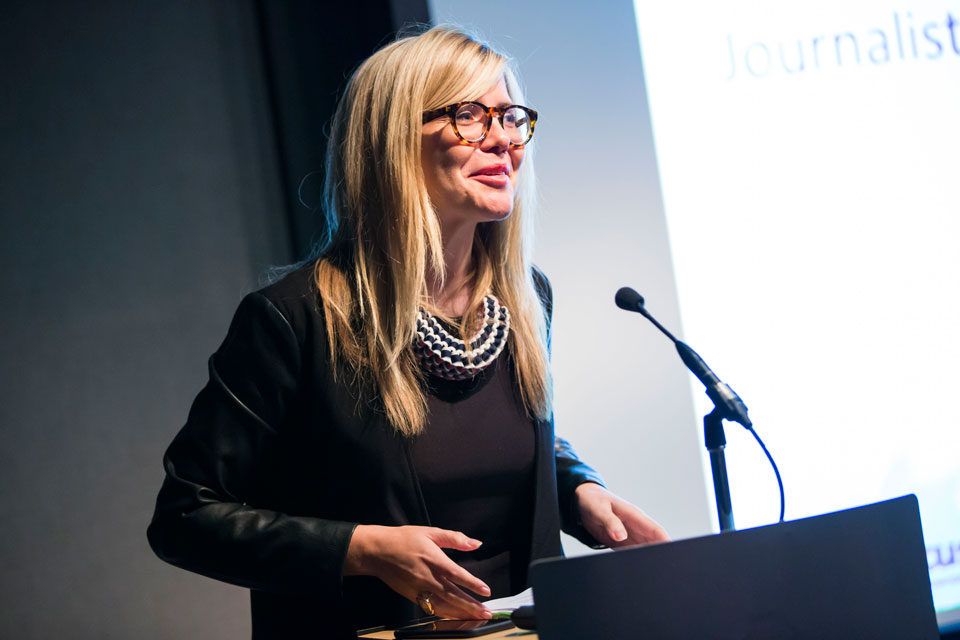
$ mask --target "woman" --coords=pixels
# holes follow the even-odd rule
[[[533,174],[527,147],[538,114],[525,106],[513,71],[502,55],[456,29],[438,28],[386,45],[356,71],[334,117],[328,151],[325,208],[330,234],[315,258],[241,303],[224,342],[209,362],[210,379],[193,404],[186,424],[165,454],[166,477],[147,536],[158,555],[173,564],[251,589],[254,637],[341,631],[410,620],[425,612],[458,619],[490,616],[480,600],[523,590],[530,560],[560,554],[560,526],[591,545],[619,546],[667,539],[662,529],[640,511],[606,491],[598,475],[553,434],[547,347],[552,299],[548,281],[530,265]]]

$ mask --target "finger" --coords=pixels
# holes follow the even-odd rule
[[[659,524],[634,505],[621,501],[612,503],[614,513],[618,516],[625,527],[629,535],[630,542],[634,544],[641,544],[657,542],[665,542],[670,540],[669,535]]]
[[[464,551],[473,551],[480,547],[483,543],[479,540],[473,539],[461,532],[431,527],[425,528],[425,534],[438,546],[442,548],[449,548]]]
[[[429,594],[429,601],[433,608],[433,614],[441,617],[461,619],[483,619],[485,607],[460,590],[459,596],[451,589],[459,591],[452,583],[443,579],[429,579],[420,582],[415,586],[411,584],[405,585],[403,596],[420,606],[420,595]]]
[[[488,619],[492,617],[492,612],[481,603],[470,596],[448,581],[446,581],[446,590],[434,593],[432,601],[439,616],[461,619]]]
[[[599,527],[607,540],[602,542],[624,542],[627,538],[627,532],[620,520],[613,511],[613,503],[616,497],[602,486],[586,483],[577,488],[583,493],[580,497],[580,507],[582,515],[588,513],[592,516],[594,526]]]
[[[644,542],[649,543],[669,542],[671,539],[669,535],[665,529],[653,520],[649,520],[648,526],[644,534],[645,539]]]
[[[445,556],[443,557],[446,562],[441,562],[439,569],[442,571],[441,575],[441,579],[446,579],[453,583],[464,587],[475,593],[485,596],[491,595],[491,590],[484,582],[467,571]]]
[[[444,578],[440,580],[444,584],[445,590],[440,594],[444,599],[456,604],[470,613],[472,618],[477,619],[484,619],[490,617],[491,613],[489,609],[483,603],[461,589],[449,579]]]
[[[661,526],[654,523],[654,526],[649,531],[646,536],[646,540],[643,542],[650,543],[657,543],[670,542],[671,538],[668,532]]]
[[[628,536],[627,531],[620,518],[611,510],[598,516],[602,527],[607,536],[614,542],[622,542],[627,540]]]

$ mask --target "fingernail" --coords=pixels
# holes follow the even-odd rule
[[[482,588],[481,593],[485,595],[489,595],[491,594],[491,590],[488,586],[484,584]]]
[[[492,612],[488,609],[484,609],[481,614],[483,619],[488,619],[492,618]]]
[[[470,542],[476,547],[478,547],[482,545],[483,544],[482,541],[476,539],[472,539],[471,537]]]
[[[626,540],[627,536],[625,531],[621,530],[616,532],[611,536],[614,540],[619,542]]]

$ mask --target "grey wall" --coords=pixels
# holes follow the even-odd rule
[[[250,633],[246,592],[166,566],[149,551],[144,533],[162,477],[160,458],[206,377],[205,359],[218,345],[241,294],[255,287],[264,268],[290,259],[252,3],[168,2],[138,3],[6,3],[0,18],[3,99],[0,103],[0,269],[4,302],[0,316],[0,429],[0,638],[130,638],[241,637]]]
[[[300,177],[321,167],[324,143],[322,128],[350,71],[405,21],[428,21],[425,0],[366,0],[340,5],[301,0],[98,2],[5,2],[0,17],[0,274],[0,638],[236,638],[250,635],[248,592],[159,562],[148,547],[145,532],[162,478],[161,455],[183,422],[192,399],[206,380],[206,358],[217,348],[241,295],[261,285],[266,268],[301,258],[312,234],[312,213],[296,203]]]

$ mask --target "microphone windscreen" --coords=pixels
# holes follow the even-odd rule
[[[625,310],[639,312],[644,306],[644,297],[630,287],[622,287],[617,292],[615,296],[615,301],[618,307]]]
[[[535,607],[529,605],[519,607],[511,613],[511,619],[516,626],[521,629],[536,629]]]

